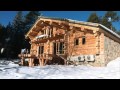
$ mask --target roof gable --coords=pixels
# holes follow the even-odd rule
[[[47,21],[51,20],[61,22],[71,23],[69,24],[73,23],[71,24],[85,25],[93,27],[97,27],[101,28],[110,33],[116,37],[120,39],[120,36],[116,33],[109,29],[103,25],[98,23],[87,22],[75,20],[64,18],[60,18],[50,17],[38,16],[38,18],[35,23],[31,28],[26,35],[27,38],[29,35],[29,34],[35,26],[40,20],[46,21],[49,20]]]

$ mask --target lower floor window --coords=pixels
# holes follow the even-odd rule
[[[39,46],[39,54],[43,54],[44,50],[44,46]]]
[[[55,42],[54,45],[54,54],[64,54],[64,42]]]

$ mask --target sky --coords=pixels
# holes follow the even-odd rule
[[[44,16],[53,17],[66,18],[76,20],[83,21],[87,21],[87,20],[89,16],[93,11],[41,11],[42,15]],[[5,27],[10,21],[11,23],[14,18],[17,12],[18,11],[0,11],[0,24],[4,25]],[[116,29],[120,30],[120,22],[116,22],[112,24],[116,27]],[[96,11],[97,15],[99,16],[103,16],[104,15],[106,11]],[[23,13],[24,15],[28,13],[28,11],[23,11]],[[118,12],[118,15],[120,15],[120,11],[116,11]]]

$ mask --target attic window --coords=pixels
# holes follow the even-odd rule
[[[74,43],[75,47],[77,45],[79,45],[79,38],[75,38]]]
[[[82,38],[82,44],[84,45],[86,43],[86,39],[84,35]]]

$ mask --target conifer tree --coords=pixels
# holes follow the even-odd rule
[[[89,22],[98,23],[99,23],[99,18],[96,13],[97,12],[93,12],[93,14],[92,12],[87,21]]]
[[[24,32],[23,34],[24,30],[24,26],[23,19],[22,11],[18,11],[13,21],[13,34],[11,40],[12,38],[12,43],[11,41],[12,45],[12,48],[11,46],[13,53],[12,52],[13,55],[11,56],[16,57],[17,57],[21,50],[23,46]]]

